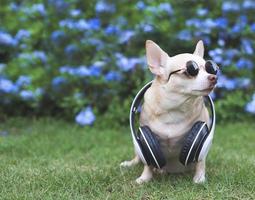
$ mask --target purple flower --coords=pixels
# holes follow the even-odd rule
[[[232,27],[231,32],[231,33],[235,33],[233,34],[239,33],[243,30],[243,26],[241,24],[237,23]]]
[[[209,51],[209,55],[213,57],[213,56],[218,55],[223,53],[223,50],[219,48],[215,48],[217,49],[211,50]]]
[[[201,31],[198,32],[203,33],[209,34],[210,32],[211,34],[211,29],[215,28],[217,25],[217,24],[214,20],[210,18],[205,18],[207,19],[203,20],[196,18],[192,18],[187,20],[186,21],[186,26],[196,27],[196,28]]]
[[[72,71],[73,68],[69,66],[61,66],[59,69],[60,73],[66,73],[71,74],[73,70]]]
[[[181,40],[185,40],[188,41],[192,39],[192,36],[190,31],[188,30],[184,30],[180,31],[177,35],[177,38]]]
[[[150,13],[153,14],[158,14],[159,11],[161,11],[157,8],[159,7],[151,6],[147,6],[146,11],[152,12]]]
[[[217,87],[222,88],[226,88],[227,90],[231,90],[235,89],[237,85],[237,81],[234,79],[230,79],[225,76],[221,74],[218,76],[218,80]]]
[[[87,28],[87,23],[84,19],[80,19],[79,21],[75,23],[74,20],[70,19],[65,19],[60,21],[59,22],[59,26],[61,27],[65,27],[70,29],[77,28],[82,30],[86,30]]]
[[[30,53],[21,53],[17,56],[21,59],[28,60],[28,61],[32,61],[34,56]]]
[[[18,11],[20,7],[17,3],[11,2],[9,6],[9,8],[13,11]]]
[[[77,67],[63,66],[59,68],[60,73],[67,73],[67,74],[79,77],[92,76],[99,76],[101,72],[101,67],[97,65],[94,65],[89,68],[85,66],[82,65],[82,66]]]
[[[106,35],[118,34],[120,30],[119,27],[118,27],[114,25],[111,25],[111,24],[107,26],[104,31]]]
[[[45,8],[43,4],[39,3],[40,4],[35,4],[31,7],[31,11],[33,12],[37,12],[41,14],[41,15],[45,15],[46,13],[46,12]]]
[[[170,15],[171,15],[173,14],[173,10],[171,4],[169,3],[160,3],[158,7],[160,11],[163,11],[169,14]]]
[[[47,60],[47,56],[44,51],[34,51],[33,54],[34,57],[41,60],[41,61],[45,63]]]
[[[255,9],[255,2],[250,0],[245,0],[243,3],[243,8],[248,10],[249,9]]]
[[[0,32],[0,45],[9,46],[14,46],[18,43],[17,42],[10,34],[4,32]]]
[[[219,39],[217,42],[219,46],[225,46],[225,41],[223,39]]]
[[[233,60],[228,59],[224,59],[221,63],[222,66],[227,66],[231,65],[232,61]]]
[[[34,93],[32,91],[28,90],[22,90],[20,93],[21,98],[26,101],[27,100],[33,100],[34,98]]]
[[[144,2],[142,1],[138,1],[136,4],[136,8],[139,10],[144,10],[146,6]]]
[[[226,88],[228,90],[232,90],[240,88],[246,88],[250,86],[251,82],[252,81],[248,78],[228,78],[224,75],[223,75],[220,73],[218,77],[218,80],[217,87],[222,88]]]
[[[6,64],[2,63],[0,63],[0,74],[3,72],[6,66]]]
[[[91,75],[91,71],[85,66],[81,66],[76,69],[75,70],[73,75],[76,75],[81,77],[86,76],[90,76]]]
[[[117,66],[122,70],[124,71],[128,71],[132,69],[138,64],[142,64],[144,63],[144,59],[142,58],[128,58],[119,53],[117,53],[115,54],[117,62]]]
[[[121,28],[122,27],[128,24],[128,20],[123,16],[119,16],[114,23],[114,24],[118,24]]]
[[[38,97],[42,96],[45,91],[44,90],[44,89],[39,87],[38,89],[37,87],[34,93],[34,96],[38,98]]]
[[[88,20],[88,24],[89,28],[87,29],[94,30],[99,30],[100,28],[101,23],[99,18],[93,18]]]
[[[228,49],[223,51],[225,52],[224,53],[228,59],[232,59],[239,54],[238,50],[234,49]]]
[[[66,82],[66,78],[59,76],[56,77],[55,76],[51,83],[54,87],[57,87],[61,85]]]
[[[127,30],[123,31],[121,34],[120,32],[119,41],[121,43],[125,43],[129,41],[135,34],[136,33],[132,30]]]
[[[240,23],[244,25],[244,26],[247,25],[248,21],[248,19],[247,15],[242,15],[244,14],[240,15],[238,19]]]
[[[254,53],[252,46],[252,41],[246,38],[242,38],[241,41],[242,48],[245,52],[246,54],[251,55]]]
[[[48,0],[49,4],[53,6],[58,12],[65,12],[69,5],[69,3],[68,3],[64,0]]]
[[[247,103],[245,107],[245,111],[251,113],[251,114],[255,114],[255,100],[254,95],[255,95],[254,93],[253,98],[250,102]]]
[[[94,64],[94,66],[102,68],[102,67],[106,65],[107,64],[103,61],[98,61],[94,62],[93,66]]]
[[[27,60],[30,61],[34,61],[32,60],[37,59],[44,63],[47,61],[47,56],[44,51],[35,51],[31,53],[21,53],[17,56],[21,59]],[[21,65],[22,67],[22,62]]]
[[[54,30],[56,31],[52,32],[51,36],[51,40],[56,43],[57,43],[62,39],[63,39],[65,35],[64,31],[60,30]]]
[[[14,84],[13,83],[13,82],[7,79],[0,78],[0,93],[1,91],[5,93],[10,93],[17,92],[18,89],[16,85]]]
[[[206,45],[209,46],[211,44],[211,40],[209,36],[207,36],[203,35],[202,37],[201,35],[201,38]]]
[[[208,14],[208,9],[204,8],[199,8],[196,12],[198,16],[204,16]]]
[[[125,57],[122,55],[118,54],[117,57],[117,63],[118,67],[124,70],[125,71],[127,71],[133,68],[134,66],[132,65],[131,67],[130,59]]]
[[[76,123],[82,126],[88,125],[92,125],[96,118],[93,112],[91,107],[89,106],[85,108],[84,108],[76,115],[75,119]]]
[[[77,45],[73,44],[69,44],[66,48],[65,46],[65,50],[64,50],[67,55],[71,55],[77,51],[78,49]]]
[[[35,13],[39,13],[40,15],[45,16],[46,14],[46,10],[44,4],[40,3],[36,4],[34,4],[30,7],[23,7],[22,10],[25,14],[30,15]]]
[[[193,32],[194,36],[198,38],[200,38],[204,35],[206,35],[204,33],[206,32],[201,32],[200,30],[196,30],[198,31]],[[204,30],[203,29],[203,31],[204,31]]]
[[[253,64],[252,61],[245,58],[241,58],[237,61],[236,65],[238,69],[252,69],[253,68]]]
[[[9,132],[5,130],[4,131],[0,131],[0,136],[8,136],[9,134]]]
[[[186,26],[192,26],[197,27],[197,28],[202,26],[202,20],[196,18],[193,18],[186,20],[185,24],[186,22]]]
[[[215,27],[216,25],[217,27],[217,23],[213,20],[214,19],[209,18],[205,19],[205,21],[203,23],[203,27],[208,28],[210,29]],[[221,24],[220,22],[219,24]]]
[[[223,50],[219,48],[215,48],[217,49],[211,50],[210,49],[209,54],[216,63],[221,63],[223,60],[222,56],[223,52]]]
[[[212,91],[209,95],[214,101],[216,99],[216,95],[214,91]]]
[[[122,78],[121,74],[119,72],[113,71],[108,72],[105,76],[105,80],[110,81],[120,81]]]
[[[86,38],[85,42],[90,45],[94,46],[97,50],[100,50],[104,48],[104,42],[103,44],[102,40],[92,37],[87,39]]]
[[[143,27],[143,31],[147,33],[148,32],[152,32],[154,28],[153,27],[152,25],[148,24],[143,24],[142,29]]]
[[[20,76],[19,77],[16,82],[16,84],[18,87],[27,86],[31,84],[31,77],[30,76],[22,75]]]
[[[101,73],[101,67],[96,65],[91,65],[93,66],[90,66],[89,70],[90,68],[90,75],[93,76],[99,76]]]
[[[236,12],[240,11],[240,7],[239,3],[238,3],[231,1],[225,1],[224,3],[223,1],[222,7],[222,11],[225,12]]]
[[[237,84],[239,88],[245,88],[249,87],[250,83],[251,85],[251,80],[248,78],[237,78],[236,81],[237,79]]]
[[[255,23],[253,23],[250,27],[251,31],[254,32],[255,32]]]
[[[114,4],[109,3],[104,0],[101,0],[97,1],[97,2],[95,6],[95,11],[98,13],[108,12],[109,13],[114,13],[116,9]]]
[[[246,15],[240,15],[238,18],[237,22],[236,23],[232,28],[231,33],[237,34],[238,33],[242,32],[246,25],[247,25],[248,21],[248,19]]]
[[[73,17],[76,17],[80,15],[82,13],[80,9],[73,9],[70,11],[70,15]]]
[[[65,19],[60,21],[59,24],[60,27],[65,27],[69,29],[76,29],[80,31],[91,30],[99,30],[101,24],[100,19],[96,18],[93,18],[86,21],[85,19],[80,19],[77,21],[70,19]]]
[[[29,38],[30,36],[30,32],[28,30],[22,29],[18,31],[15,37],[15,39],[19,41],[25,38]]]
[[[220,18],[215,19],[215,22],[214,20],[216,27],[224,29],[226,29],[228,25],[228,19],[223,17],[218,17]]]

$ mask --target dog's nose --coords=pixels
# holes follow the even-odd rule
[[[218,79],[216,75],[210,75],[209,74],[208,79],[211,83],[216,84],[217,83],[217,79]]]

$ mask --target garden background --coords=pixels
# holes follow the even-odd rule
[[[220,67],[219,77],[217,87],[211,95],[215,101],[217,117],[217,123],[221,126],[237,123],[241,133],[243,129],[251,130],[241,136],[254,137],[254,131],[251,127],[255,119],[255,1],[250,0],[218,1],[189,0],[181,1],[157,1],[149,0],[133,1],[93,0],[89,1],[73,0],[33,0],[29,1],[13,0],[0,0],[0,132],[2,145],[0,149],[3,155],[9,158],[8,151],[19,158],[24,156],[18,147],[15,154],[15,146],[20,146],[25,151],[26,145],[33,145],[22,140],[31,139],[26,133],[35,131],[36,138],[44,136],[48,138],[57,129],[68,124],[67,130],[74,132],[72,127],[81,134],[100,132],[100,128],[119,130],[126,133],[109,134],[109,138],[119,141],[123,134],[126,139],[123,144],[130,140],[128,126],[129,107],[134,96],[141,87],[153,78],[147,67],[145,56],[145,40],[150,39],[159,44],[170,56],[185,52],[193,52],[198,40],[203,40],[206,48],[205,58],[214,60]],[[132,151],[131,141],[125,155],[117,156],[120,152],[116,151],[115,164],[126,158]],[[83,140],[88,140],[95,143],[95,139],[84,136]],[[7,170],[9,164],[6,160],[2,169]],[[23,139],[17,138],[21,133],[25,135]],[[87,149],[80,144],[81,152]],[[98,147],[96,154],[101,154]],[[254,163],[254,155],[250,161]],[[63,137],[70,133],[64,132]],[[41,149],[46,144],[42,142]],[[249,137],[247,146],[249,150]],[[49,149],[50,154],[54,151]]]

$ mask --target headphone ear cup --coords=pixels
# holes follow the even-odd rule
[[[141,135],[140,136],[140,140],[143,147],[142,146],[146,159],[147,163],[152,165],[157,168],[162,168],[166,163],[165,157],[164,156],[161,150],[159,141],[158,140],[156,136],[150,129],[148,126],[139,127]]]
[[[205,122],[199,121],[195,123],[191,129],[187,134],[187,137],[185,138],[183,146],[180,153],[179,160],[185,166],[192,162],[197,160],[198,157],[204,142],[208,135],[209,131],[207,126]]]
[[[146,162],[143,164],[150,165],[151,165],[151,158],[149,150],[146,144],[145,140],[142,136],[142,134],[140,128],[139,128],[137,132],[137,139],[136,139],[139,145],[141,150],[142,156],[145,160]]]

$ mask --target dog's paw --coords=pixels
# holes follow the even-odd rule
[[[197,184],[202,184],[206,181],[205,176],[204,174],[197,174],[199,175],[195,175],[193,178],[193,182]]]
[[[163,169],[153,168],[153,172],[159,174],[163,175],[168,173],[167,172],[167,171]]]
[[[133,166],[133,162],[131,161],[124,161],[120,163],[120,167],[129,167]]]
[[[148,178],[140,177],[136,179],[136,183],[140,185],[141,184],[148,182],[151,180],[151,177]]]

